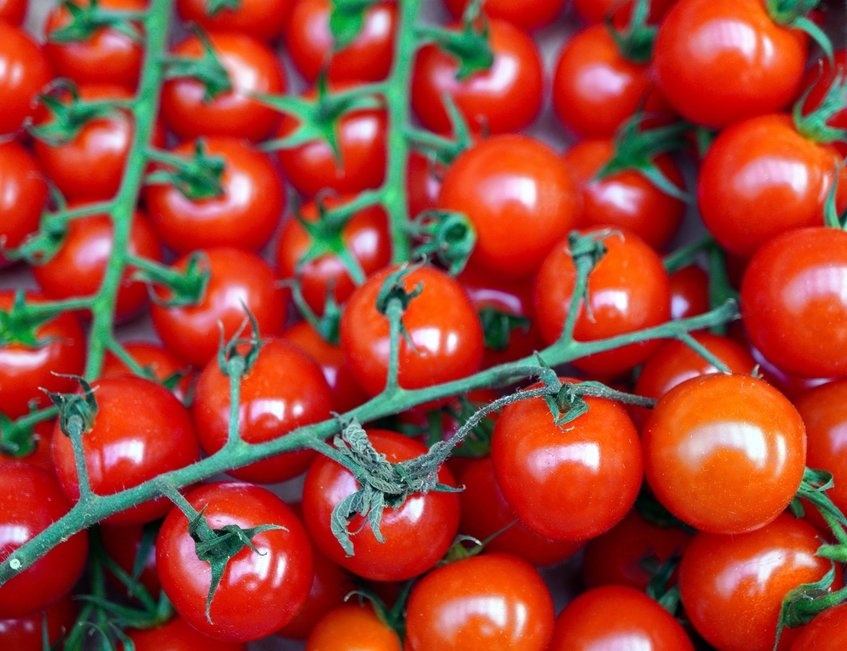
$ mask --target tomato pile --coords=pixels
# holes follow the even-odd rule
[[[844,5],[817,0],[136,0],[0,0],[0,648],[21,651],[104,649],[378,651],[666,649],[825,651],[847,649],[847,454],[847,51],[843,46]]]

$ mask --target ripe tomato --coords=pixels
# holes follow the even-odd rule
[[[0,108],[0,135],[17,133],[34,113],[36,96],[53,77],[52,68],[41,46],[32,39],[23,29],[4,21],[0,21]]]
[[[253,93],[280,94],[287,90],[287,77],[280,61],[268,45],[243,33],[233,32],[215,32],[206,34],[213,50],[227,74],[232,89],[218,95],[210,101],[205,101],[206,87],[200,80],[189,77],[172,78],[163,85],[161,101],[162,117],[169,128],[181,139],[190,139],[205,136],[227,136],[258,141],[268,136],[278,122],[278,115],[276,111],[252,98]],[[172,56],[200,59],[206,51],[202,42],[197,36],[189,36],[173,48]]]
[[[704,269],[696,264],[689,264],[669,274],[671,297],[671,319],[681,319],[705,313],[710,309],[709,280],[709,275]]]
[[[134,646],[134,651],[196,651],[200,649],[207,651],[245,651],[247,646],[238,642],[221,641],[198,631],[180,616],[176,616],[167,622],[154,628],[146,629],[131,629],[126,632],[127,636],[132,642]],[[125,651],[125,645],[119,642],[119,651]]]
[[[90,429],[83,434],[82,439],[91,489],[95,494],[108,495],[142,483],[166,472],[187,466],[200,459],[200,449],[189,413],[172,393],[154,381],[139,377],[126,375],[101,379],[92,384],[98,408]],[[61,431],[57,421],[52,440],[52,452],[56,473],[67,496],[74,501],[79,498],[79,482],[71,439]],[[163,497],[124,510],[105,519],[109,524],[137,524],[154,520],[166,514],[171,504]]]
[[[13,248],[19,246],[27,236],[36,231],[39,227],[41,214],[46,205],[48,184],[37,160],[29,150],[15,140],[0,141],[0,248]],[[0,251],[0,268],[4,265],[6,260]]]
[[[44,391],[60,392],[73,390],[77,384],[68,375],[80,375],[84,369],[86,353],[85,336],[78,318],[73,313],[62,313],[34,327],[31,333],[37,344],[5,341],[0,347],[0,412],[10,418],[16,418],[29,412],[31,407],[45,407],[51,403]],[[16,292],[4,289],[0,294],[0,309],[7,311],[12,308]],[[24,295],[26,302],[35,304],[47,301],[40,293],[28,292]]]
[[[443,166],[418,151],[412,150],[409,155],[407,167],[406,182],[406,195],[409,217],[414,218],[427,210],[436,209],[443,173]]]
[[[335,506],[359,488],[357,480],[349,470],[325,456],[318,456],[307,471],[303,491],[303,510],[305,523],[316,546],[331,560],[361,577],[378,581],[399,581],[415,577],[433,567],[447,552],[458,529],[460,511],[459,498],[455,492],[432,491],[410,495],[398,508],[389,508],[384,511],[380,527],[385,542],[379,542],[361,515],[354,516],[349,524],[355,554],[348,557],[331,529],[331,514]],[[396,432],[385,430],[368,430],[368,436],[374,448],[391,462],[399,462],[415,458],[425,453],[427,449],[423,444]],[[438,474],[438,482],[454,487],[455,482],[447,469],[443,467]]]
[[[784,512],[768,525],[752,532],[732,536],[702,532],[695,535],[684,553],[679,569],[680,596],[687,616],[699,634],[715,647],[729,651],[770,651],[774,645],[776,626],[782,601],[787,592],[802,584],[819,581],[830,569],[831,562],[815,554],[821,543],[819,532],[806,522]],[[796,630],[784,629],[779,648],[787,648]],[[841,573],[838,569],[834,589],[842,586]]]
[[[547,25],[555,21],[561,12],[565,4],[564,0],[487,0],[480,8],[481,12],[488,17],[507,21],[527,32]],[[444,0],[444,3],[454,18],[460,18],[470,2],[466,0]]]
[[[596,176],[617,152],[615,140],[598,138],[580,141],[566,150],[564,159],[581,193],[581,209],[579,223],[582,228],[613,227],[622,227],[636,234],[657,251],[666,247],[679,230],[685,210],[684,202],[666,193],[636,169],[623,170],[600,178]],[[668,154],[660,154],[653,161],[665,178],[678,188],[683,188],[684,182],[680,168]]]
[[[554,619],[553,603],[549,590],[536,570],[524,560],[507,554],[491,553],[472,557],[446,564],[432,571],[415,584],[410,592],[406,615],[407,651],[463,651],[470,649],[540,651],[546,650],[551,639]]]
[[[257,39],[265,41],[274,41],[281,35],[295,4],[294,0],[240,0],[237,4],[227,3],[210,15],[209,4],[206,0],[177,0],[176,7],[179,17],[184,23],[197,25],[206,31],[216,31],[225,30],[245,33]]]
[[[54,648],[60,648],[61,641],[74,625],[77,617],[78,608],[77,603],[72,596],[66,596],[43,609],[17,617],[0,619],[0,644],[6,649],[13,649],[17,651],[44,651],[43,625],[46,621],[47,633],[47,639]]]
[[[278,338],[264,340],[253,365],[241,379],[238,412],[238,433],[241,439],[249,443],[259,443],[279,438],[300,427],[331,418],[332,397],[320,366],[296,345]],[[222,449],[228,440],[230,413],[230,378],[222,372],[217,359],[211,359],[200,374],[196,385],[192,414],[203,450],[208,456]],[[316,454],[310,448],[280,454],[231,470],[228,474],[239,479],[256,483],[277,483],[296,477],[306,470]]]
[[[557,57],[552,83],[552,99],[556,114],[564,126],[582,138],[611,138],[623,123],[640,111],[669,120],[674,112],[655,85],[649,62],[641,63],[626,59],[607,25],[597,24],[584,28],[566,40]]]
[[[0,465],[0,558],[5,559],[40,532],[67,513],[71,506],[54,475],[48,471],[26,463],[7,462]],[[28,568],[5,583],[0,589],[0,619],[24,616],[43,608],[67,595],[81,576],[85,566],[88,547],[87,533],[83,530],[59,544]]]
[[[794,497],[803,476],[806,454],[806,434],[802,419],[790,401],[763,380],[744,375],[710,374],[685,380],[662,396],[648,418],[642,431],[646,478],[657,499],[678,518],[700,530],[726,534],[737,534],[760,528],[778,516]]]
[[[577,223],[579,212],[579,194],[564,161],[548,145],[532,137],[520,135],[501,135],[477,143],[456,158],[445,174],[439,198],[439,208],[464,213],[470,222],[476,235],[476,244],[467,265],[494,277],[505,278],[527,278],[537,270],[543,258]]]
[[[653,651],[694,651],[694,646],[681,624],[656,601],[643,592],[628,586],[608,585],[589,589],[567,604],[556,620],[553,639],[548,651],[571,651],[577,649],[594,649],[641,648]]]
[[[197,557],[195,541],[188,531],[188,519],[177,507],[172,508],[163,523],[156,541],[157,565],[164,590],[179,615],[201,633],[225,642],[247,642],[267,636],[286,624],[306,600],[312,580],[312,554],[308,536],[302,524],[289,506],[272,492],[252,484],[240,482],[220,482],[200,486],[185,496],[188,502],[200,512],[214,531],[232,524],[244,529],[270,524],[280,527],[263,531],[251,537],[254,548],[246,546],[229,559],[213,598],[207,620],[206,602],[211,580],[211,564]]]
[[[847,297],[844,292],[844,276],[847,272],[847,233],[838,229],[820,227],[794,230],[776,237],[761,247],[752,258],[744,274],[741,291],[741,313],[751,341],[768,360],[784,371],[806,377],[834,377],[847,374]]]
[[[661,22],[654,47],[653,68],[658,86],[672,106],[686,119],[706,127],[719,128],[745,118],[781,110],[796,97],[801,83],[808,50],[808,39],[805,33],[779,25],[769,15],[765,3],[760,0],[678,0]]]
[[[192,367],[158,343],[142,341],[130,341],[122,343],[125,352],[134,359],[139,366],[148,370],[154,379],[163,384],[167,384],[181,402],[185,404],[192,391],[195,375]],[[102,377],[131,374],[129,367],[109,350],[105,356],[100,375]]]
[[[307,639],[305,647],[305,651],[402,651],[403,647],[399,636],[376,613],[371,605],[350,603],[340,606],[326,613],[317,623]]]
[[[0,20],[16,25],[21,25],[25,19],[28,7],[28,0],[0,0]]]
[[[573,336],[576,341],[594,341],[661,324],[670,318],[670,293],[668,277],[658,254],[639,237],[623,230],[616,230],[604,236],[603,243],[608,250],[588,275],[587,310],[584,298],[580,305]],[[542,336],[547,343],[553,343],[560,337],[567,317],[576,276],[576,268],[573,262],[569,240],[562,240],[544,259],[534,281],[534,306]],[[586,356],[573,361],[574,366],[597,376],[613,377],[631,369],[649,357],[661,344],[657,339],[622,346],[615,349]],[[594,231],[595,236],[602,236],[604,231]]]
[[[789,651],[837,651],[847,647],[847,604],[842,603],[831,607],[819,614],[809,623],[800,629],[791,646]]]
[[[340,195],[351,195],[366,189],[375,188],[383,183],[386,166],[386,137],[387,115],[384,107],[374,108],[362,108],[349,111],[340,116],[335,124],[335,134],[338,150],[337,156],[327,142],[315,139],[294,147],[278,150],[277,155],[286,178],[297,191],[306,198],[313,198],[320,192],[334,192]],[[284,114],[280,120],[277,136],[283,138],[292,134],[298,123],[296,119]],[[304,98],[315,99],[315,88],[310,88],[304,94]]]
[[[835,51],[831,60],[825,55],[819,56],[808,69],[802,84],[802,89],[808,89],[808,95],[801,92],[800,96],[803,100],[801,107],[802,114],[806,115],[818,108],[823,101],[825,96],[847,73],[847,49],[842,48]],[[831,128],[840,129],[847,127],[847,107],[843,107],[826,121],[826,125]],[[833,143],[843,156],[847,153],[847,138],[842,136]]]
[[[522,130],[533,122],[541,109],[543,94],[543,66],[538,48],[530,36],[506,21],[492,19],[488,21],[490,47],[493,59],[490,69],[475,72],[463,79],[458,78],[460,63],[457,58],[431,42],[420,48],[415,59],[411,89],[412,108],[424,126],[439,133],[448,134],[453,130],[444,101],[444,96],[450,96],[472,131],[480,133],[508,133]],[[454,25],[451,29],[460,29]]]
[[[245,321],[247,308],[259,324],[260,336],[276,335],[281,330],[287,312],[284,292],[276,286],[272,268],[258,254],[229,247],[219,247],[201,250],[205,260],[201,264],[209,273],[208,284],[199,302],[192,305],[168,306],[154,302],[150,309],[153,326],[166,348],[182,359],[201,367],[217,354],[221,336],[226,340],[234,335]],[[184,271],[190,258],[189,254],[177,260],[171,268]],[[158,286],[154,289],[158,298],[163,301],[171,294],[171,290]]]
[[[79,84],[102,84],[119,85],[134,93],[140,74],[143,55],[142,41],[113,26],[99,27],[88,37],[66,42],[52,40],[51,35],[58,30],[69,26],[73,21],[72,14],[65,3],[57,3],[47,15],[44,30],[46,39],[45,52],[56,72],[56,76],[68,78]],[[98,9],[116,13],[125,11],[140,12],[148,8],[147,0],[97,0]],[[78,7],[88,7],[92,4],[91,0],[72,0],[72,4]],[[140,29],[139,23],[131,23],[136,29]]]
[[[603,23],[607,18],[611,18],[616,27],[620,28],[630,23],[632,10],[634,4],[633,0],[573,0],[572,5],[577,14],[588,24]],[[650,0],[649,5],[649,22],[653,24],[659,23],[664,15],[677,0]]]
[[[291,215],[284,223],[278,237],[275,249],[275,258],[278,276],[283,279],[297,279],[304,300],[316,314],[322,315],[329,295],[339,305],[343,304],[355,288],[355,283],[341,255],[352,257],[366,277],[385,267],[391,262],[391,239],[387,213],[381,205],[369,206],[352,214],[339,230],[322,219],[316,201],[309,201],[301,206],[296,215]],[[353,197],[333,197],[322,202],[326,208],[339,207],[350,201]]]
[[[636,428],[623,406],[608,400],[586,396],[588,411],[564,425],[557,425],[546,401],[542,398],[526,399],[510,404],[501,411],[492,436],[491,451],[497,483],[519,518],[538,533],[556,540],[582,541],[603,533],[622,520],[635,502],[643,477],[641,448]]]
[[[8,440],[7,432],[2,432],[4,440],[0,447],[0,463],[7,461],[16,461],[35,465],[47,470],[53,475],[54,471],[51,449],[51,444],[54,427],[54,419],[50,419],[37,422],[27,433],[31,438],[34,447],[28,454],[20,455],[21,450],[16,448],[14,443],[10,444]]]
[[[115,249],[113,220],[108,214],[96,214],[91,216],[74,219],[68,222],[67,229],[58,251],[44,263],[32,265],[32,273],[44,295],[52,299],[65,299],[77,296],[88,296],[96,294],[103,282],[106,270]],[[114,313],[117,321],[125,321],[139,314],[148,303],[148,292],[144,283],[131,279],[135,269],[128,267],[123,273],[117,293]],[[137,210],[132,217],[128,241],[121,245],[132,254],[154,261],[160,260],[162,255],[160,243],[147,217]]]
[[[329,80],[333,82],[379,81],[386,77],[393,61],[394,41],[397,28],[397,7],[394,1],[380,1],[369,4],[364,11],[361,28],[356,37],[344,48],[336,50],[334,39],[330,30],[330,15],[336,6],[329,0],[300,0],[294,4],[284,32],[284,41],[294,67],[308,83],[313,83],[324,69]]]
[[[399,386],[408,389],[421,388],[464,377],[479,369],[483,353],[482,329],[479,318],[468,296],[459,283],[445,272],[430,266],[413,267],[400,282],[406,292],[411,292],[419,285],[422,291],[410,301],[401,318],[406,335],[399,337]],[[390,327],[388,318],[376,308],[377,297],[390,274],[398,271],[398,267],[389,267],[371,276],[351,294],[342,313],[340,324],[340,344],[348,365],[362,388],[372,397],[385,387],[389,363]]]
[[[151,540],[147,537],[158,532],[158,523],[147,523],[145,524],[134,524],[115,525],[103,524],[99,525],[98,532],[104,550],[109,556],[128,576],[137,578],[138,586],[142,586],[153,599],[159,598],[161,586],[156,565],[155,536]],[[127,597],[131,598],[136,594],[109,572],[109,576]],[[155,527],[150,531],[151,525]],[[143,553],[143,558],[138,557]]]
[[[173,155],[191,158],[198,143],[202,142],[207,156],[222,158],[224,168],[220,180],[220,191],[216,196],[198,199],[187,196],[176,186],[168,183],[147,185],[144,195],[148,212],[158,235],[166,245],[179,254],[198,249],[227,246],[258,251],[267,244],[279,224],[285,205],[285,189],[278,171],[269,158],[244,141],[226,137],[207,137],[199,141],[182,143],[170,151]]]

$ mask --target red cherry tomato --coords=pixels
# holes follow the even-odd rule
[[[628,24],[631,18],[632,9],[634,4],[633,0],[573,0],[572,5],[577,14],[588,24],[603,23],[607,18],[611,18],[615,26],[620,28]],[[650,0],[649,5],[649,22],[653,24],[659,23],[664,15],[677,0]]]
[[[26,147],[14,140],[0,141],[0,220],[0,249],[17,247],[39,227],[41,214],[46,205],[47,197],[47,186],[46,179],[36,158]],[[0,268],[4,265],[6,260],[0,251]]]
[[[6,440],[0,445],[0,463],[8,461],[16,461],[35,465],[54,474],[54,469],[51,448],[51,444],[54,428],[54,419],[40,421],[29,429],[27,433],[31,438],[34,449],[25,455],[20,455],[21,449],[17,449]]]
[[[847,49],[842,48],[835,51],[831,60],[823,54],[811,65],[804,78],[802,85],[802,89],[808,89],[808,94],[800,93],[801,99],[803,97],[802,112],[805,116],[818,108],[823,101],[825,96],[847,73]],[[847,108],[843,107],[826,120],[826,125],[831,128],[840,129],[847,127]],[[843,156],[847,153],[847,138],[841,136],[833,143]]]
[[[443,173],[443,167],[423,154],[413,150],[409,155],[407,167],[406,189],[409,217],[414,218],[427,210],[436,209]]]
[[[545,26],[555,21],[565,5],[564,0],[486,0],[480,8],[482,13],[489,17],[507,21],[524,30],[529,31]],[[466,0],[444,0],[444,3],[454,18],[460,18],[470,2]]]
[[[25,121],[34,115],[36,97],[53,77],[52,68],[41,46],[32,39],[23,29],[4,21],[0,21],[0,108],[0,135],[15,134],[24,126]]]
[[[847,604],[842,603],[838,605],[828,608],[800,629],[791,646],[789,651],[839,651],[847,646]]]
[[[686,318],[707,312],[710,308],[709,279],[708,273],[701,267],[695,264],[689,264],[669,274],[671,297],[671,319],[678,319]]]
[[[234,6],[230,3],[223,6],[212,14],[210,14],[208,1],[204,0],[177,0],[176,6],[179,17],[185,23],[193,23],[208,31],[229,30],[248,34],[254,38],[265,41],[275,41],[281,34],[289,19],[293,6],[297,3],[293,0],[241,0]]]
[[[125,632],[134,645],[134,651],[196,651],[200,649],[207,651],[245,651],[245,645],[237,642],[221,641],[199,632],[184,619],[176,615],[169,621],[155,628],[143,629],[131,629]],[[119,651],[125,651],[126,645],[120,644]]]
[[[326,613],[317,623],[307,639],[305,647],[305,651],[321,651],[325,650],[344,651],[402,651],[403,647],[399,636],[377,615],[372,606],[365,604],[344,604]]]
[[[191,366],[164,348],[161,344],[142,341],[129,341],[122,344],[126,354],[133,358],[138,365],[149,372],[152,378],[169,387],[181,402],[186,403],[195,379],[195,373]],[[107,351],[100,375],[105,377],[128,374],[132,374],[130,368],[112,352]]]
[[[26,17],[28,6],[28,0],[0,0],[0,19],[15,25],[21,25]]]
[[[60,648],[61,643],[65,636],[75,624],[78,612],[77,603],[73,597],[69,595],[43,609],[17,617],[5,619],[0,619],[0,643],[5,648],[17,651],[44,651],[44,634],[43,626],[46,626],[48,642],[56,648]]]

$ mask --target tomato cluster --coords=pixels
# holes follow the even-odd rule
[[[794,650],[843,648],[846,611],[847,516],[847,64],[838,3],[806,0],[442,0],[0,0],[0,649],[244,650],[251,648],[388,651],[638,649]]]

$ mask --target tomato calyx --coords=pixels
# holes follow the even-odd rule
[[[332,8],[329,18],[329,26],[333,39],[333,52],[339,52],[351,44],[363,29],[366,11],[372,6],[376,4],[376,0],[335,0],[332,4]]]
[[[811,92],[814,88],[814,84],[810,84],[803,94],[792,107],[792,118],[796,129],[800,134],[816,143],[829,143],[841,140],[847,139],[847,129],[830,126],[829,121],[847,106],[847,76],[840,72],[835,77],[818,105],[814,110],[804,113],[803,109]]]
[[[145,182],[149,185],[156,184],[175,187],[185,197],[192,200],[213,199],[223,195],[222,179],[226,165],[222,156],[208,154],[206,142],[201,138],[196,141],[193,155],[185,156],[159,150],[152,150],[148,152],[150,159],[164,164],[171,168],[170,170],[158,170],[148,175]]]
[[[15,293],[11,307],[5,310],[0,310],[0,345],[19,344],[32,348],[42,347],[53,341],[54,337],[40,337],[37,333],[38,327],[60,313],[60,309],[49,305],[39,306],[27,302],[24,291],[20,290]]]
[[[222,94],[232,91],[233,87],[229,74],[215,51],[207,34],[196,27],[193,31],[202,46],[203,54],[198,58],[190,57],[170,56],[165,58],[164,79],[192,78],[204,87],[204,102],[210,102]]]
[[[205,295],[210,275],[208,261],[204,253],[200,252],[194,252],[187,258],[185,269],[180,271],[137,256],[129,256],[131,264],[138,270],[133,274],[133,279],[148,282],[148,293],[152,302],[167,307],[176,307],[196,304],[202,300]],[[169,291],[169,296],[164,298],[154,290],[154,284],[166,287]]]
[[[111,29],[128,37],[136,42],[141,42],[143,38],[141,31],[131,20],[144,18],[144,12],[136,12],[104,9],[100,7],[98,0],[92,0],[88,3],[80,5],[72,0],[66,0],[61,4],[68,12],[71,20],[65,25],[49,33],[48,40],[55,43],[69,43],[85,41],[89,39],[99,31],[105,29]]]
[[[241,6],[241,0],[207,0],[205,7],[206,15],[212,17],[226,9],[235,10]]]
[[[442,210],[433,210],[422,213],[413,220],[411,232],[422,242],[415,248],[415,253],[420,256],[433,256],[447,268],[449,273],[455,276],[463,270],[474,248],[476,241],[475,231],[469,219],[461,212]]]
[[[785,27],[803,31],[813,39],[831,61],[833,57],[833,46],[827,34],[808,16],[820,4],[820,0],[766,0],[765,5],[768,13],[774,22]]]
[[[605,23],[619,50],[626,60],[643,64],[649,62],[652,57],[653,47],[658,29],[655,25],[649,23],[649,17],[651,0],[636,0],[633,5],[628,25],[621,31],[614,24],[614,18],[612,14],[606,16]]]
[[[26,457],[34,452],[36,448],[37,442],[32,425],[21,421],[23,420],[14,421],[4,414],[0,413],[0,455],[7,457],[22,458]]]
[[[519,330],[525,333],[529,332],[532,324],[531,320],[527,317],[502,310],[492,306],[486,306],[478,311],[483,328],[484,336],[484,341],[486,348],[497,351],[508,349],[512,331]]]
[[[481,2],[475,0],[469,3],[462,17],[461,28],[457,29],[446,29],[438,27],[422,27],[417,30],[418,36],[424,41],[434,42],[439,48],[455,57],[459,65],[456,72],[456,79],[461,82],[475,73],[488,71],[494,63],[494,55],[490,43],[490,30],[486,16],[480,14]]]

